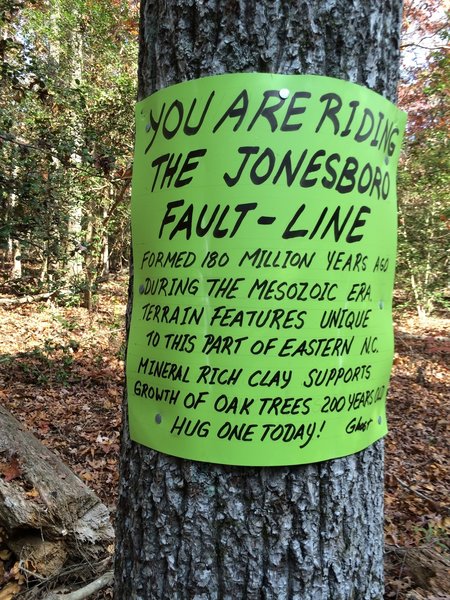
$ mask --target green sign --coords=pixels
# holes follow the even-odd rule
[[[237,465],[269,466],[308,463],[344,456],[365,448],[387,433],[385,402],[393,354],[391,303],[396,245],[396,171],[406,116],[387,100],[362,86],[326,77],[248,73],[210,77],[175,85],[156,93],[137,104],[132,209],[134,272],[133,305],[127,360],[130,435],[133,440],[168,454],[195,460]]]

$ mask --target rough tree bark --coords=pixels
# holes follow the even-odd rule
[[[353,456],[317,464],[282,468],[243,468],[197,463],[160,454],[129,440],[125,418],[121,466],[121,481],[117,525],[116,600],[167,599],[251,599],[346,600],[381,599],[383,595],[383,446],[382,441]],[[139,93],[141,98],[167,85],[212,74],[248,71],[321,74],[361,83],[394,101],[398,71],[401,0],[312,0],[301,2],[282,0],[142,0],[139,75]]]

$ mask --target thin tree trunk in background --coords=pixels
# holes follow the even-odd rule
[[[7,247],[7,260],[11,260],[12,263],[10,272],[11,278],[16,280],[22,278],[22,251],[20,241],[11,237],[11,236],[8,232]],[[14,210],[17,204],[17,196],[14,192],[8,195],[6,207],[7,221],[11,218],[10,216],[14,214]],[[17,166],[15,166],[12,175],[13,179],[17,179],[19,170]]]
[[[48,278],[48,242],[46,242],[45,246],[47,247],[45,248],[43,256],[40,271],[39,277],[39,281],[42,282],[46,281]]]
[[[81,244],[82,230],[81,219],[82,221],[82,210],[80,206],[75,205],[69,208],[68,226],[67,230],[68,236],[68,242],[65,256],[68,256],[67,271],[69,278],[76,278],[80,276],[83,271],[83,257],[80,251]]]
[[[100,220],[102,224],[102,237],[100,259],[100,267],[98,270],[102,278],[106,278],[109,276],[110,270],[109,251],[110,252],[109,244],[109,240],[108,229],[103,226],[106,221],[107,223],[108,211],[105,207],[102,209],[103,213]],[[112,202],[114,196],[113,191],[110,187],[110,201]]]
[[[80,193],[74,185],[73,194],[73,203],[69,207],[68,231],[69,243],[69,247],[73,251],[67,253],[70,257],[68,264],[68,277],[77,279],[83,276],[85,262],[83,254],[79,250],[82,239],[89,235],[89,231],[83,230],[83,208]],[[74,13],[76,26],[71,33],[72,62],[71,67],[71,86],[74,87],[82,83],[84,66],[82,22],[80,11],[78,7],[74,7]],[[75,152],[72,155],[72,161],[76,164],[81,163],[81,154],[83,143],[82,129],[83,125],[80,121],[80,115],[74,110],[71,116],[72,136],[73,134]],[[90,306],[90,281],[85,281],[84,305]],[[91,214],[87,215],[87,230],[91,225]]]
[[[22,279],[22,263],[20,241],[13,239],[12,242],[12,256],[11,279]]]
[[[208,600],[215,599],[380,600],[383,595],[383,442],[378,442],[361,453],[340,459],[311,465],[277,468],[249,468],[198,463],[161,454],[129,440],[125,410],[121,468],[121,481],[117,521],[116,600]],[[318,0],[298,3],[283,1],[143,0],[141,10],[141,44],[139,75],[140,98],[171,84],[212,74],[252,71],[325,75],[361,83],[392,100],[396,97],[401,0]]]
[[[110,208],[114,207],[115,199],[115,190],[114,185],[110,183],[107,188],[107,192],[105,194],[107,197],[107,204],[100,207],[99,210],[101,214],[98,214],[98,225],[101,237],[101,244],[97,266],[97,275],[100,275],[102,278],[107,279],[110,273],[110,252],[109,233]]]
[[[86,250],[84,254],[84,261],[83,268],[84,272],[83,293],[83,299],[82,306],[91,312],[93,305],[93,286],[95,278],[95,274],[96,270],[95,265],[95,259],[93,255],[94,222],[94,212],[93,207],[91,202],[87,207],[88,209],[84,230],[84,242],[86,246]]]

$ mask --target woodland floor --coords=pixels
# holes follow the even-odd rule
[[[117,483],[123,373],[124,338],[123,334],[127,284],[124,276],[105,284],[91,313],[80,307],[63,307],[47,302],[8,306],[0,305],[0,403],[68,464],[95,491],[114,514]],[[386,571],[386,598],[397,600],[450,599],[449,579],[444,581],[449,558],[450,513],[448,506],[448,492],[450,488],[449,453],[447,438],[450,372],[448,359],[450,348],[449,320],[433,318],[421,322],[413,316],[404,315],[396,319],[396,353],[388,403],[390,432],[386,439],[386,493],[385,497]],[[4,548],[0,537],[0,599],[9,600],[10,595],[2,594],[2,588],[17,575],[17,564]],[[111,598],[111,590],[105,590],[95,598]]]

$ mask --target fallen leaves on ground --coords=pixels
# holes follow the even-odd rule
[[[449,320],[434,318],[423,320],[409,316],[396,319],[396,350],[388,400],[388,412],[390,432],[386,439],[385,512],[385,535],[389,550],[386,554],[386,598],[398,600],[418,598],[450,597],[441,587],[446,585],[439,564],[439,556],[448,560],[450,547],[450,511],[448,500],[450,485],[448,433],[448,419],[450,399],[450,378],[449,363],[450,345]],[[425,579],[421,576],[424,571],[429,575],[428,589],[424,589]],[[434,570],[438,571],[441,581],[433,582]],[[436,553],[434,562],[429,560],[430,553]],[[445,579],[450,580],[448,566]],[[433,585],[439,590],[433,594]]]
[[[118,463],[122,398],[124,378],[123,356],[124,352],[124,319],[126,304],[126,278],[107,283],[94,311],[90,313],[80,307],[60,307],[50,302],[6,307],[0,307],[0,403],[51,449],[86,483],[94,490],[114,515],[118,477]],[[18,579],[19,561],[10,553],[6,559],[1,551],[8,550],[0,532],[0,600],[8,600],[23,590],[24,578]],[[20,476],[20,466],[13,457],[0,457],[0,476],[9,480]],[[31,501],[39,500],[37,490],[31,489],[26,491]],[[111,590],[103,590],[97,598],[112,598]]]
[[[124,322],[127,282],[123,277],[105,284],[94,310],[90,313],[79,307],[59,307],[52,302],[0,307],[0,402],[44,443],[59,455],[98,495],[114,514],[118,476],[119,443],[123,384]],[[424,321],[409,316],[396,320],[396,353],[388,402],[390,432],[386,439],[386,460],[385,531],[388,550],[386,557],[386,599],[403,600],[441,597],[431,576],[428,590],[423,588],[424,580],[418,576],[417,553],[423,550],[424,557],[441,556],[448,560],[450,516],[447,504],[450,479],[448,467],[447,427],[450,377],[448,362],[450,347],[447,319],[430,319]],[[23,583],[17,579],[18,563],[11,555],[6,556],[0,532],[0,600],[12,598]],[[0,471],[6,479],[20,476],[20,467],[12,458],[6,463],[0,461]],[[96,598],[111,598],[111,590],[103,590]],[[36,491],[28,490],[31,500]]]
[[[126,283],[123,278],[107,285],[94,311],[89,314],[85,309],[76,307],[58,307],[51,303],[39,303],[0,309],[0,402],[45,444],[50,447],[90,486],[113,511],[118,477],[117,465],[119,446],[124,369],[123,365],[125,297]],[[14,464],[4,465],[0,461],[0,470],[7,468],[10,477],[14,476]]]

